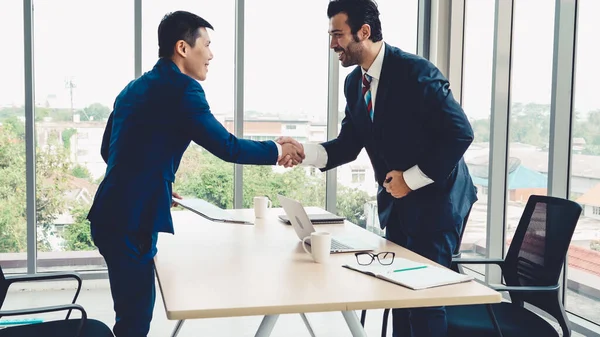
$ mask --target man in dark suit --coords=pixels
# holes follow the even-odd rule
[[[321,144],[304,144],[305,159],[302,165],[314,165],[324,171],[355,160],[364,147],[371,160],[379,187],[377,198],[380,224],[386,231],[387,239],[445,266],[450,266],[453,251],[457,245],[464,218],[477,197],[469,172],[462,157],[473,140],[473,131],[462,109],[452,96],[447,80],[436,67],[427,60],[386,44],[383,39],[377,6],[372,0],[334,0],[329,3],[328,14],[330,21],[331,48],[339,54],[339,59],[344,67],[358,65],[346,78],[344,88],[347,104],[340,132],[337,138]],[[393,310],[393,324],[394,336],[441,337],[446,335],[447,325],[444,307]],[[284,137],[277,140],[282,144],[289,142],[301,145],[290,138]]]
[[[174,233],[170,211],[172,196],[179,197],[171,188],[183,154],[192,140],[225,161],[241,164],[273,165],[280,161],[286,165],[301,161],[302,157],[292,144],[281,145],[271,141],[260,142],[238,139],[227,131],[212,115],[202,87],[199,82],[205,80],[212,55],[207,28],[213,29],[208,22],[196,15],[186,12],[175,12],[165,16],[158,27],[159,59],[153,69],[127,85],[117,97],[106,127],[100,152],[107,165],[105,176],[97,192],[88,217],[94,242],[106,261],[116,316],[114,332],[117,337],[142,337],[148,335],[155,299],[155,285],[153,263],[158,232]]]

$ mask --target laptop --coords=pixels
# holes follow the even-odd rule
[[[173,201],[177,203],[184,208],[189,210],[203,217],[215,222],[220,222],[253,225],[253,223],[246,221],[242,219],[237,219],[232,216],[232,214],[222,209],[217,206],[206,201],[202,199],[182,199],[172,198]]]
[[[291,224],[300,240],[301,240],[315,231],[312,223],[302,204],[295,200],[279,195],[278,196],[280,203],[291,222]],[[362,251],[370,251],[376,248],[353,238],[348,238],[336,236],[332,236],[331,245],[331,253],[353,252]],[[310,244],[310,239],[307,239],[306,243]]]
[[[346,218],[342,216],[339,216],[335,214],[327,212],[328,213],[322,213],[308,214],[309,218],[313,225],[326,224],[343,224]],[[289,217],[285,214],[283,214],[278,216],[280,220],[287,224],[291,224]]]

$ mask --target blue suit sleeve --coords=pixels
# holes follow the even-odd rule
[[[433,139],[424,150],[418,161],[418,165],[422,172],[434,181],[445,180],[452,172],[472,142],[474,137],[473,131],[468,119],[460,105],[454,98],[450,89],[448,80],[433,66],[420,68],[427,72],[421,71],[418,76],[418,81],[422,95],[423,110],[427,115],[429,121],[430,133]]]
[[[226,130],[221,123],[217,120],[211,112],[203,90],[199,84],[189,86],[184,95],[182,104],[183,114],[183,127],[190,139],[224,161],[240,164],[269,165],[276,164],[278,156],[278,151],[274,142],[270,141],[255,141],[239,139]]]
[[[109,152],[111,137],[112,130],[113,116],[113,112],[110,113],[104,132],[101,147],[101,155],[105,163],[108,163]]]
[[[338,137],[322,144],[327,152],[327,165],[320,171],[325,171],[353,161],[357,158],[364,145],[361,138],[358,134],[352,121],[349,117],[350,113],[348,105],[346,105],[345,116],[341,123],[341,128]],[[350,75],[348,75],[345,80],[344,89],[345,96],[347,97],[348,83],[348,79]]]

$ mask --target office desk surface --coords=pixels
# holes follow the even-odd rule
[[[282,209],[271,209],[268,218],[254,220],[253,210],[233,210],[256,224],[244,225],[213,223],[188,211],[172,212],[175,225],[175,235],[160,233],[158,243],[158,252],[155,258],[155,266],[167,316],[171,320],[203,318],[352,310],[492,303],[500,302],[501,297],[499,293],[474,281],[453,285],[416,291],[341,267],[346,263],[355,261],[354,253],[332,254],[327,264],[315,264],[310,255],[305,253],[292,227],[279,221],[275,215],[283,213]],[[411,252],[353,224],[347,223],[334,225],[318,225],[315,229],[357,237],[378,246],[377,251],[394,251],[398,257],[431,262]]]

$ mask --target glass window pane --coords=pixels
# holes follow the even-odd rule
[[[5,273],[21,273],[26,272],[26,226],[27,222],[26,213],[26,192],[25,141],[24,82],[23,5],[20,1],[2,1],[0,5],[0,31],[7,32],[0,35],[0,45],[5,46],[8,52],[0,53],[0,119],[0,234],[0,262]],[[8,261],[14,261],[9,266]]]
[[[352,222],[378,234],[385,234],[380,229],[378,217],[376,199],[377,187],[372,166],[366,151],[363,149],[356,160],[352,162],[337,168],[338,189],[337,194],[337,208],[339,213],[349,218]],[[382,26],[383,40],[389,44],[411,53],[416,53],[418,24],[418,0],[382,0],[377,1]],[[339,94],[339,110],[338,131],[341,126],[341,121],[345,115],[346,100],[344,94],[344,82],[346,77],[355,67],[344,68],[340,63]]]
[[[600,29],[597,13],[600,13],[600,2],[593,0],[580,0],[578,4],[577,42],[574,102],[574,115],[572,133],[572,148],[570,186],[570,198],[581,204],[583,211],[568,254],[568,287],[566,309],[593,322],[600,325],[600,314],[598,310],[600,298],[600,97],[598,93],[598,78],[600,78],[600,67],[597,56],[597,33]]]
[[[92,266],[87,258],[88,254],[81,251],[97,249],[92,242],[86,217],[100,180],[103,176],[106,166],[100,154],[100,146],[104,129],[116,95],[133,77],[133,3],[114,0],[99,2],[84,2],[76,0],[64,0],[60,1],[38,0],[35,4],[34,19],[35,39],[34,43],[35,87],[37,145],[36,188],[38,239],[38,271],[60,268],[68,264],[70,269],[83,269],[98,268],[103,262],[99,255]],[[64,261],[47,260],[47,252],[63,251]],[[107,17],[112,22],[107,25]]]
[[[235,18],[234,1],[184,0],[163,1],[159,0],[144,0],[142,8],[142,63],[144,72],[150,70],[158,60],[158,45],[157,32],[159,23],[166,13],[181,10],[188,11],[200,16],[206,20],[213,26],[215,30],[208,30],[211,41],[211,47],[214,57],[210,62],[208,77],[201,84],[206,94],[207,100],[213,114],[224,125],[233,122],[234,79],[234,38]],[[172,189],[185,198],[200,198],[208,201],[222,208],[233,208],[233,165],[219,159],[198,145],[192,142],[184,154]],[[178,211],[180,207],[172,209]]]
[[[533,194],[546,195],[548,179],[548,155],[552,73],[555,3],[532,0],[519,0],[514,3],[513,44],[509,138],[507,184],[507,219],[505,239],[506,251],[513,235],[529,196]]]
[[[463,76],[462,91],[462,106],[470,121],[474,132],[474,140],[465,154],[465,159],[474,183],[478,189],[478,201],[474,204],[466,226],[461,246],[464,256],[469,257],[484,256],[485,252],[487,231],[488,193],[488,172],[491,105],[492,75],[494,28],[495,0],[468,0],[466,4],[465,12]],[[468,266],[483,273],[486,269],[482,266]]]
[[[328,77],[328,37],[327,1],[313,0],[293,3],[277,0],[247,0],[245,26],[245,88],[244,138],[256,140],[274,139],[279,136],[290,136],[301,142],[321,142],[326,141]],[[246,166],[244,170],[244,207],[252,207],[253,197],[257,195],[265,195],[271,198],[274,207],[278,207],[277,193],[302,201],[305,206],[325,207],[325,174],[312,168],[299,166],[291,169],[263,166]],[[271,14],[276,13],[293,12],[293,16]]]

